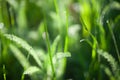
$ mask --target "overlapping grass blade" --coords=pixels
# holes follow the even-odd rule
[[[84,22],[81,16],[80,15],[80,19],[83,26],[84,29],[85,27],[85,29],[89,34],[93,40],[93,45],[91,46],[92,48],[92,59],[95,59],[96,57],[96,51],[98,42],[97,41],[96,37],[88,30],[87,26]]]
[[[40,68],[36,66],[32,66],[30,67],[24,71],[22,76],[21,80],[42,80],[43,78],[43,73],[42,73]]]
[[[59,60],[64,58],[71,57],[71,54],[68,52],[62,53],[64,52],[58,52],[56,55],[56,59]]]
[[[42,68],[42,64],[37,55],[36,56],[36,52],[34,50],[27,42],[20,38],[14,35],[10,34],[4,34],[4,37],[7,38],[7,39],[12,41],[19,45],[24,49],[28,51],[30,55],[34,58],[36,62],[39,66],[40,67]]]
[[[113,56],[112,56],[108,53],[102,50],[97,50],[98,54],[107,60],[110,64],[112,68],[112,72],[115,74],[119,71],[118,68],[118,64],[116,60],[115,60]]]
[[[52,50],[52,55],[54,55],[56,51],[58,43],[59,43],[60,39],[60,35],[58,35],[55,39],[52,45],[52,49],[51,52]]]
[[[109,30],[113,40],[116,51],[119,62],[120,62],[120,55],[119,50],[116,39],[112,30],[110,25],[109,21],[107,21]]]
[[[28,60],[27,59],[23,54],[15,45],[11,44],[10,47],[11,50],[16,58],[20,63],[23,67],[25,71],[30,65],[30,64]]]
[[[44,16],[45,18],[44,23],[45,27],[44,25],[45,33],[46,41],[48,50],[49,58],[50,62],[53,75],[52,79],[55,80],[56,80],[56,76],[54,66],[52,58],[53,56],[51,50],[49,38],[47,29],[46,20],[46,16]]]

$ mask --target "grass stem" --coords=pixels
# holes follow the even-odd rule
[[[66,9],[66,32],[65,43],[64,48],[64,52],[67,52],[68,48],[68,11]]]
[[[6,80],[6,69],[4,64],[3,66],[3,76],[4,80]]]
[[[45,36],[46,34],[46,39],[48,50],[49,57],[50,61],[51,67],[53,74],[53,80],[56,80],[56,77],[54,67],[52,59],[52,55],[51,51],[49,38],[47,29],[46,20],[46,16],[44,22],[44,28],[46,33]]]

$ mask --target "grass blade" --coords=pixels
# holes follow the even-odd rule
[[[46,18],[45,17],[44,24],[45,24],[44,27],[46,34],[45,33],[47,45],[49,57],[50,61],[51,67],[53,74],[53,80],[57,79],[56,78],[54,67],[52,59],[52,55],[51,51],[49,38],[48,35],[46,22]]]
[[[88,33],[89,33],[93,40],[92,51],[92,59],[94,60],[95,59],[97,54],[96,53],[97,45],[98,43],[96,37],[88,30],[87,26],[84,22],[81,16],[80,15],[80,19],[83,26]]]
[[[4,80],[6,80],[6,72],[5,65],[3,65],[3,74]]]
[[[11,50],[16,58],[20,63],[23,67],[25,71],[30,65],[30,64],[27,59],[18,48],[11,44],[10,47]]]
[[[40,67],[42,68],[42,64],[37,55],[36,54],[36,53],[32,47],[25,41],[18,37],[14,35],[8,34],[4,34],[4,37],[14,42],[19,45],[24,49],[28,51],[30,55],[34,58],[36,62],[39,66]]]
[[[109,21],[107,21],[108,27],[113,40],[116,51],[118,57],[119,63],[120,61],[120,55],[119,51],[115,37],[110,25]]]
[[[69,52],[63,53],[64,52],[59,52],[57,53],[55,58],[58,60],[68,57],[71,57],[71,54]]]
[[[22,79],[20,80],[42,80],[43,75],[42,74],[40,68],[35,66],[32,66],[30,67],[23,72]]]
[[[58,35],[53,42],[52,46],[52,50],[50,51],[52,51],[52,55],[54,55],[56,51],[58,43],[59,43],[60,39],[60,35]]]
[[[66,8],[66,32],[65,43],[64,48],[64,52],[67,52],[68,48],[68,10]]]
[[[118,69],[118,65],[116,59],[115,61],[114,57],[113,57],[108,53],[103,51],[103,50],[99,50],[97,51],[99,55],[106,59],[110,64],[112,68],[112,70],[114,74],[118,72],[116,71],[120,71]]]

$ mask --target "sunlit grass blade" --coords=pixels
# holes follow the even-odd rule
[[[31,74],[37,71],[41,71],[40,70],[39,68],[35,66],[33,66],[29,67],[26,71],[25,69],[24,74]]]
[[[57,53],[57,59],[64,58],[62,59],[61,60],[60,64],[61,64],[59,68],[61,71],[57,72],[60,73],[57,75],[63,76],[63,75],[65,71],[67,61],[67,57],[71,57],[71,54],[68,53],[67,55],[68,49],[68,44],[69,40],[68,35],[68,25],[69,27],[68,18],[68,10],[66,8],[66,24],[65,31],[66,29],[65,34],[66,32],[65,37],[65,39],[64,43],[65,41],[64,46],[64,52],[62,53]]]
[[[57,53],[55,58],[57,59],[55,60],[59,60],[69,57],[71,57],[71,54],[68,52],[62,53],[64,52],[59,52]]]
[[[54,5],[57,15],[59,15],[59,10],[57,2],[57,0],[54,0]]]
[[[8,34],[4,34],[4,36],[5,38],[10,40],[21,46],[22,48],[28,51],[30,55],[34,58],[36,62],[39,66],[40,67],[42,68],[42,64],[40,60],[36,54],[36,52],[34,50],[27,42],[20,38],[14,35]]]
[[[23,73],[21,78],[21,80],[27,80],[30,79],[30,80],[37,80],[40,79],[42,77],[42,75],[40,75],[41,72],[40,68],[37,67],[35,66],[32,66],[26,69]],[[39,76],[35,74],[39,74]],[[41,76],[41,77],[40,77]]]
[[[26,10],[26,1],[21,0],[20,2],[21,4],[19,6],[19,10],[17,11],[18,13],[17,17],[17,21],[19,29],[19,30],[23,30],[27,27],[27,23],[26,12],[25,14]]]
[[[68,25],[69,27],[68,22],[68,10],[66,8],[66,30],[65,43],[64,48],[64,52],[67,52],[68,48]]]
[[[92,38],[93,39],[92,50],[92,59],[94,60],[95,59],[97,54],[96,55],[96,51],[98,43],[96,38],[88,29],[81,16],[80,15],[80,19],[83,26],[84,29],[85,27],[85,29],[89,34]],[[90,43],[90,42],[89,41],[89,43]]]
[[[42,72],[41,71],[39,67],[35,66],[32,66],[30,67],[23,72],[24,77],[23,78],[22,80],[43,80],[43,76],[44,77]]]
[[[60,39],[60,35],[58,35],[53,42],[52,46],[52,50],[50,51],[52,51],[52,55],[54,55],[56,51],[57,47],[58,44],[61,38]]]
[[[119,74],[119,69],[118,64],[114,57],[108,53],[102,50],[97,50],[98,54],[107,60],[112,68],[112,71],[114,74],[115,75]]]

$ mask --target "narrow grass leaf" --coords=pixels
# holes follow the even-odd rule
[[[55,39],[52,45],[52,49],[51,52],[52,50],[52,55],[54,55],[56,51],[58,43],[59,43],[60,39],[60,35],[58,35]]]
[[[104,69],[105,73],[109,76],[110,80],[115,80],[115,78],[112,74],[112,73],[109,68],[110,67],[104,66],[106,65],[101,65],[101,68]]]
[[[48,33],[47,29],[46,18],[45,16],[44,24],[45,26],[44,27],[46,34],[45,33],[46,39],[46,41],[48,50],[49,58],[50,62],[53,75],[53,78],[51,79],[55,80],[56,78],[55,70],[54,67],[52,59],[52,55],[51,50],[49,38],[47,33]]]
[[[59,60],[67,57],[71,57],[71,56],[70,52],[64,52],[66,53],[62,52],[58,52],[56,55],[56,59]]]
[[[23,67],[24,69],[24,70],[28,68],[30,65],[29,61],[27,59],[23,54],[17,47],[12,44],[11,43],[10,48],[16,58],[20,63]]]
[[[92,51],[92,59],[94,60],[96,57],[96,51],[98,42],[97,41],[96,37],[88,30],[87,26],[84,22],[81,16],[80,15],[80,19],[82,24],[85,29],[90,35],[93,40]]]
[[[23,76],[24,79],[22,80],[43,80],[43,74],[40,69],[41,68],[34,66],[29,67],[27,70],[24,71],[23,75],[24,77]]]
[[[40,71],[40,68],[36,67],[37,66],[33,66],[29,67],[26,71],[25,69],[24,74],[32,74],[38,71]]]
[[[93,46],[92,42],[89,41],[91,40],[85,39],[81,39],[80,42],[81,43],[86,41],[91,47]]]
[[[111,28],[109,21],[107,21],[109,30],[113,40],[116,51],[118,57],[119,63],[120,61],[120,55],[119,51],[115,37],[115,36]]]
[[[65,43],[64,48],[64,52],[67,52],[68,48],[68,25],[69,27],[68,22],[68,10],[66,8],[66,30]]]
[[[59,15],[59,10],[57,2],[57,0],[54,0],[54,5],[57,15]]]
[[[3,66],[3,74],[4,80],[6,80],[6,69],[4,64]]]
[[[42,63],[41,62],[36,54],[36,52],[34,50],[27,42],[20,38],[14,35],[8,34],[4,34],[4,37],[14,42],[19,45],[24,49],[28,51],[30,55],[34,58],[36,62],[39,66],[40,67],[42,67]]]
[[[97,50],[98,54],[107,60],[110,64],[112,68],[112,70],[114,74],[118,72],[116,71],[120,71],[118,69],[118,65],[116,60],[115,60],[113,56],[112,56],[108,53],[102,50]]]

